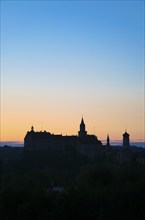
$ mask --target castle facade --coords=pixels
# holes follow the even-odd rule
[[[49,133],[51,132],[44,131],[36,132],[35,133],[33,125],[31,128],[31,131],[28,131],[24,139],[24,149],[27,151],[40,151],[44,150],[55,151],[66,151],[64,150],[75,148],[75,150],[76,150],[83,153],[83,151],[87,152],[87,149],[94,148],[102,146],[102,144],[95,135],[88,135],[85,126],[84,119],[82,118],[80,125],[80,129],[78,132],[78,136],[66,136],[54,134]]]
[[[50,134],[52,133],[46,131],[42,131],[38,132],[34,131],[34,127],[32,126],[30,131],[28,131],[24,139],[24,149],[27,151],[38,151],[63,152],[74,150],[79,153],[86,155],[92,156],[95,155],[97,149],[101,147],[103,143],[99,140],[98,140],[97,136],[87,134],[86,128],[83,117],[80,124],[80,130],[78,131],[78,135],[70,136],[65,136],[58,134]],[[128,148],[129,144],[129,135],[126,131],[123,135],[123,146]],[[109,135],[107,135],[106,146],[110,148],[110,140]]]

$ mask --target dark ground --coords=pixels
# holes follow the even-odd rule
[[[145,165],[140,163],[134,159],[127,163],[119,163],[112,159],[108,159],[107,156],[97,157],[93,160],[87,158],[79,155],[74,152],[61,153],[39,152],[24,152],[22,148],[0,148],[0,219],[5,220],[13,219],[18,220],[82,220],[86,219],[91,220],[145,220]],[[61,192],[58,192],[55,187],[59,187]]]

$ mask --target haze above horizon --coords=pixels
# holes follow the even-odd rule
[[[77,134],[81,118],[83,114],[88,133],[96,134],[101,141],[105,139],[108,132],[112,140],[120,140],[124,131],[127,130],[133,140],[140,140],[145,141],[144,133],[144,19],[144,1],[54,1],[1,1],[1,113],[1,134],[0,141],[22,141],[26,133],[32,125],[38,130],[46,130],[52,133],[73,134]]]

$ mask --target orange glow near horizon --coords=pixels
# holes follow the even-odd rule
[[[1,124],[1,141],[18,141],[23,142],[26,132],[31,129],[32,124],[34,127],[35,131],[45,130],[51,133],[57,134],[70,135],[77,135],[82,115],[83,115],[87,130],[88,134],[95,134],[99,140],[105,140],[108,133],[111,140],[122,140],[122,135],[126,128],[130,136],[131,140],[135,141],[139,140],[144,141],[144,106],[143,99],[140,99],[135,102],[131,101],[129,97],[124,100],[119,100],[116,96],[116,98],[113,97],[114,100],[109,99],[104,102],[105,98],[100,100],[100,99],[96,102],[88,97],[85,100],[83,96],[76,96],[77,91],[74,95],[63,97],[63,102],[61,98],[52,100],[52,97],[44,96],[35,96],[35,95],[27,100],[22,93],[16,95],[13,99],[10,97],[5,97],[5,99],[2,99]],[[19,96],[23,95],[20,100]],[[30,100],[34,100],[31,104]],[[46,104],[46,100],[50,100]],[[7,102],[4,100],[10,100]]]
[[[79,127],[81,119],[81,114],[71,114],[66,112],[65,114],[58,114],[54,116],[56,117],[51,117],[51,113],[45,120],[44,114],[39,121],[37,114],[27,115],[21,115],[17,113],[13,114],[12,119],[7,113],[6,117],[2,117],[1,141],[16,141],[23,142],[25,136],[27,131],[30,131],[32,124],[35,131],[43,131],[45,130],[51,133],[57,134],[68,135],[78,135]],[[111,135],[110,136],[110,140],[122,140],[122,135],[126,128],[130,136],[130,141],[145,141],[144,139],[143,126],[143,122],[142,124],[138,117],[138,125],[135,120],[135,123],[133,120],[127,123],[121,119],[119,120],[114,114],[114,122],[112,119],[113,117],[107,118],[107,115],[104,115],[103,119],[98,117],[95,118],[95,114],[89,115],[88,118],[85,113],[84,120],[86,125],[86,129],[89,134],[95,134],[99,140],[106,140],[107,134]],[[140,130],[135,128],[140,127]],[[129,123],[129,126],[125,125]],[[141,128],[140,124],[142,126],[142,130]]]
[[[116,98],[114,101],[110,99],[109,101],[104,102],[102,99],[95,103],[93,99],[90,101],[88,97],[86,101],[83,97],[64,97],[62,103],[62,99],[58,99],[54,100],[50,97],[48,98],[49,102],[47,103],[44,101],[48,99],[45,97],[37,97],[33,96],[33,103],[30,102],[29,98],[27,102],[22,97],[20,102],[19,96],[14,99],[9,98],[9,102],[4,101],[7,99],[2,99],[1,126],[1,141],[18,141],[23,142],[26,132],[31,129],[32,124],[34,127],[35,131],[45,130],[51,133],[57,134],[70,135],[77,135],[82,115],[83,115],[87,130],[88,134],[94,134],[101,140],[105,140],[108,133],[111,140],[122,140],[122,135],[126,128],[130,135],[130,139],[134,141],[140,140],[144,142],[144,124],[143,120],[144,116],[144,104],[141,99],[137,103],[133,102],[129,99],[121,101]],[[110,102],[112,102],[112,106],[110,106]]]

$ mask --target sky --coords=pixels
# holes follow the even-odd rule
[[[36,1],[14,1],[1,1],[1,135],[0,137],[1,141],[18,141],[22,142],[27,131],[33,126],[36,131],[45,130],[55,134],[72,135],[76,135],[79,129],[79,125],[83,115],[88,133],[97,135],[98,139],[105,140],[108,133],[111,140],[118,140],[122,139],[122,135],[126,128],[130,136],[132,141],[144,141],[144,111],[144,36],[144,1]]]

